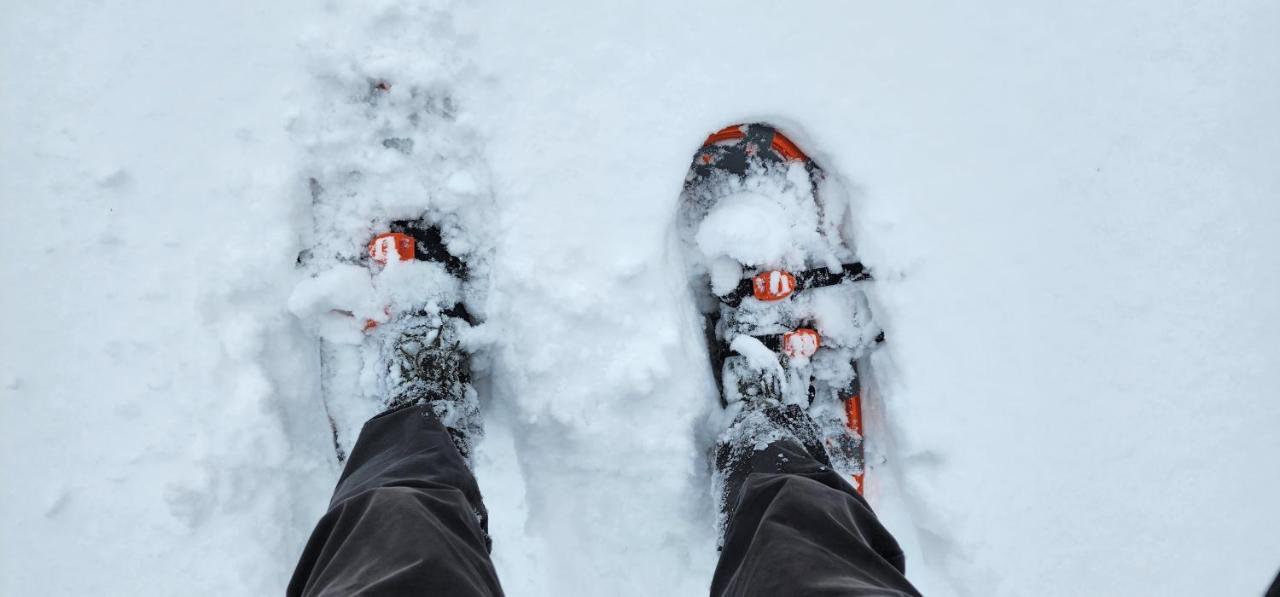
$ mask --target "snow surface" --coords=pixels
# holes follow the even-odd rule
[[[344,6],[301,0],[264,3],[47,2],[0,5],[0,595],[278,595],[338,473],[320,396],[316,334],[289,311],[289,298],[305,277],[293,262],[311,228],[306,173],[312,162],[297,127],[315,117],[317,81],[348,68],[387,78],[446,77],[487,169],[432,173],[426,183],[464,195],[490,191],[497,202],[488,315],[487,433],[477,472],[492,515],[496,562],[510,595],[701,595],[714,565],[714,518],[704,449],[715,401],[674,239],[673,216],[688,160],[706,134],[734,121],[774,121],[852,189],[859,255],[875,270],[874,309],[890,340],[873,361],[871,501],[908,549],[909,576],[931,595],[1258,595],[1280,566],[1280,400],[1280,275],[1280,112],[1280,6],[1272,2],[998,2],[980,6],[917,3],[424,3],[384,0]],[[412,195],[388,187],[387,210]],[[337,142],[359,132],[336,126]]]

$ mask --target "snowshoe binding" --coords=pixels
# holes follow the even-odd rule
[[[464,459],[470,462],[474,442],[482,432],[475,390],[471,386],[470,354],[462,346],[461,335],[476,322],[461,302],[446,306],[437,303],[397,315],[389,309],[384,310],[390,320],[385,324],[367,320],[363,327],[381,345],[380,360],[385,388],[382,409],[388,411],[424,404],[444,423]],[[466,263],[447,252],[439,228],[424,226],[422,222],[391,222],[391,232],[377,235],[369,246],[370,261],[385,267],[388,262],[418,260],[442,266],[447,273],[463,284],[469,279]]]
[[[461,454],[468,460],[481,433],[478,403],[471,382],[470,354],[462,341],[476,321],[463,302],[464,287],[469,281],[468,263],[449,253],[439,228],[422,220],[392,221],[368,243],[366,255],[321,272],[300,286],[292,298],[294,311],[320,323],[322,367],[327,386],[345,380],[351,383],[341,391],[325,387],[325,405],[339,462],[344,461],[364,420],[375,414],[425,403],[449,430]]]

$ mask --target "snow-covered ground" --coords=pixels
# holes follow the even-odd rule
[[[703,451],[714,401],[673,237],[676,202],[691,154],[708,132],[743,119],[778,122],[855,193],[860,255],[878,275],[873,299],[890,341],[874,358],[872,502],[909,550],[908,575],[931,595],[1259,595],[1280,566],[1280,401],[1280,240],[1280,36],[1280,7],[1272,2],[1013,2],[944,6],[917,2],[457,3],[386,0],[343,6],[303,0],[262,3],[7,1],[0,4],[0,588],[0,595],[278,595],[338,473],[321,404],[316,336],[288,310],[311,220],[307,181],[324,98],[347,73],[446,85],[457,98],[469,145],[484,162],[477,188],[496,202],[485,407],[489,425],[477,472],[491,509],[497,567],[510,595],[700,595],[714,566],[713,512]]]

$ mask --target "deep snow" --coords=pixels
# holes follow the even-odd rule
[[[306,139],[330,121],[339,149],[353,130],[323,112],[345,75],[444,83],[459,100],[462,155],[475,160],[474,189],[496,202],[483,400],[488,432],[477,461],[495,532],[495,561],[511,595],[702,594],[714,563],[714,517],[704,451],[715,401],[679,259],[673,220],[687,161],[706,134],[736,120],[778,122],[853,193],[859,256],[876,271],[872,305],[890,340],[873,358],[871,501],[908,548],[908,575],[930,595],[1258,595],[1280,566],[1279,434],[1280,338],[1280,170],[1279,6],[1266,2],[1006,2],[979,7],[821,1],[790,6],[732,3],[441,3],[382,0],[343,7],[301,0],[267,3],[49,2],[0,6],[0,587],[0,595],[278,594],[338,472],[322,407],[316,332],[289,311],[289,299],[307,276],[294,265],[312,230],[307,178],[321,158]],[[378,196],[390,205],[451,178],[434,169]]]

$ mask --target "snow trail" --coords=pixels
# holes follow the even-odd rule
[[[75,595],[274,594],[317,509],[309,497],[327,489],[327,466],[307,437],[322,419],[313,408],[316,373],[296,324],[281,308],[291,285],[297,234],[293,150],[282,124],[298,99],[291,94],[305,69],[294,47],[293,21],[307,3],[279,2],[246,11],[236,4],[180,4],[142,0],[98,4],[56,1],[37,4],[6,3],[0,9],[0,255],[0,567],[0,595]]]

